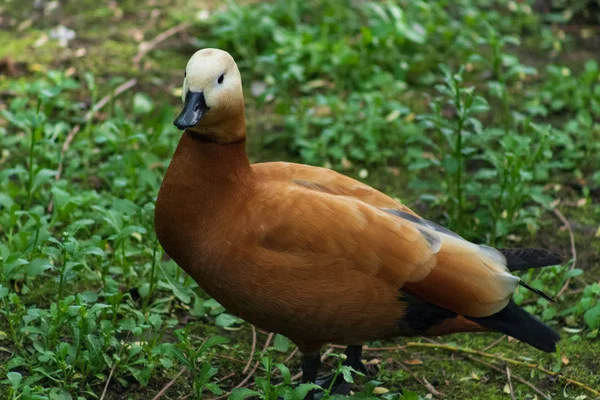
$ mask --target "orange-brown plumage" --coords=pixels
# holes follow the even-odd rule
[[[210,79],[193,75],[195,65],[211,61],[217,49],[190,61],[185,89],[202,93],[206,114],[199,121],[194,118],[199,111],[188,106],[176,123],[188,128],[182,137],[163,182],[156,204],[156,230],[160,242],[168,254],[211,296],[233,313],[263,329],[283,334],[299,345],[303,352],[311,353],[327,342],[353,345],[372,340],[404,335],[427,334],[439,335],[462,331],[482,331],[499,326],[494,319],[502,310],[511,308],[510,298],[519,280],[510,274],[504,256],[496,250],[474,244],[431,224],[397,201],[369,186],[327,169],[282,162],[274,162],[250,165],[245,150],[245,128],[241,88],[235,63],[224,55],[224,77],[234,81],[223,90]],[[211,64],[200,69],[222,71]]]

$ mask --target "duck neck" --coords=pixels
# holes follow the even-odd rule
[[[208,135],[204,135],[197,131],[186,131],[182,136],[169,168],[177,171],[179,182],[186,185],[195,186],[200,184],[205,185],[210,182],[217,184],[225,184],[229,183],[240,184],[250,171],[250,166],[245,147],[245,135],[230,142],[215,142],[210,140]],[[205,186],[200,190],[206,190]]]

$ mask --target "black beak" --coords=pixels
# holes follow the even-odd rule
[[[177,128],[181,130],[195,126],[202,118],[210,108],[207,106],[203,92],[195,92],[189,91],[186,96],[183,110],[175,120],[174,123]]]

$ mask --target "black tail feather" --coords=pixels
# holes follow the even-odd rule
[[[487,317],[466,317],[471,320],[488,329],[504,333],[541,350],[550,353],[556,351],[556,345],[560,338],[558,333],[532,315],[528,313],[511,300],[505,308],[497,313]]]
[[[524,248],[522,249],[498,249],[505,257],[507,261],[507,266],[510,271],[516,271],[531,268],[538,268],[562,264],[562,258],[556,254],[545,250],[530,248]]]

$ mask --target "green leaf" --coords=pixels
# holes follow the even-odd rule
[[[3,286],[0,284],[0,299],[1,299],[7,296],[9,292],[9,290],[8,288]]]
[[[246,388],[235,388],[231,393],[228,398],[228,400],[242,400],[252,396],[256,396],[258,397],[265,398],[260,394],[262,393]]]
[[[446,155],[442,161],[442,164],[446,172],[447,173],[453,175],[457,173],[458,169],[458,160],[448,155]]]
[[[171,345],[167,347],[166,353],[172,355],[172,356],[180,361],[180,363],[187,367],[187,368],[192,370],[193,366],[183,353],[174,345]]]
[[[415,392],[404,390],[403,389],[403,393],[401,397],[400,396],[400,400],[421,400],[421,397]]]
[[[584,315],[584,319],[587,325],[592,329],[596,329],[600,328],[600,302],[598,302],[595,306],[586,311]]]
[[[568,270],[566,274],[565,275],[565,279],[567,279],[575,277],[580,275],[583,274],[583,270],[581,269],[576,268],[574,269]]]
[[[352,374],[352,370],[350,367],[346,366],[342,366],[341,368],[341,372],[345,381],[349,383],[354,383],[354,379]]]
[[[39,275],[43,272],[47,270],[52,268],[52,266],[48,261],[48,259],[36,259],[32,261],[28,264],[27,270],[27,274],[28,276],[33,277]]]
[[[22,380],[22,376],[20,373],[16,372],[11,372],[7,373],[7,378],[13,388],[17,388],[20,384]]]
[[[56,176],[57,171],[48,169],[40,169],[35,176],[32,189],[34,191],[41,186],[49,181]]]
[[[96,293],[89,291],[85,291],[79,295],[81,299],[85,302],[89,303],[93,303],[97,301],[98,300],[98,296]]]
[[[278,334],[277,334],[274,339],[274,346],[277,351],[282,352],[287,352],[290,346],[290,341],[285,336]]]
[[[322,388],[317,385],[312,383],[304,383],[299,385],[293,390],[294,399],[301,400],[305,398],[309,391],[314,390],[318,390]]]
[[[284,364],[280,363],[275,363],[274,366],[278,369],[280,370],[284,383],[288,385],[291,384],[291,375],[290,371]]]
[[[159,360],[162,366],[166,369],[172,368],[173,364],[174,366],[172,359],[168,357],[160,357]]]
[[[230,340],[228,338],[221,336],[213,336],[206,340],[206,341],[202,347],[203,350],[205,350],[212,347],[228,343]]]
[[[149,96],[141,92],[139,92],[134,95],[133,102],[133,107],[134,113],[138,115],[147,114],[153,110],[154,106],[152,100]]]
[[[228,327],[244,322],[241,319],[230,314],[226,313],[223,313],[216,317],[215,323],[217,326],[224,327]]]

